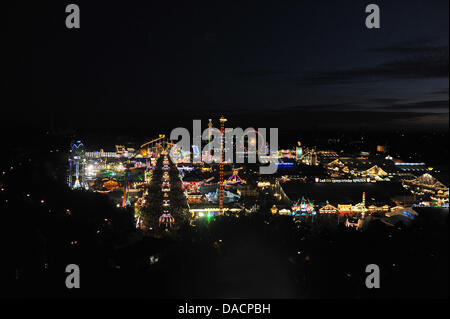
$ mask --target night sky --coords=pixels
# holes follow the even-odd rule
[[[11,46],[25,45],[25,50],[16,49],[9,59],[10,65],[20,65],[26,76],[26,92],[15,92],[9,110],[14,115],[20,105],[16,95],[31,97],[27,102],[32,109],[28,115],[20,114],[22,123],[39,123],[51,112],[61,115],[71,113],[76,119],[65,120],[75,126],[116,125],[122,121],[133,122],[133,114],[145,114],[148,124],[168,115],[176,128],[178,119],[190,119],[223,113],[231,116],[260,119],[268,126],[299,125],[322,127],[375,127],[448,128],[448,42],[449,36],[448,1],[397,1],[276,1],[270,2],[184,1],[179,4],[172,1],[48,1],[31,5],[31,26],[23,26],[23,7],[17,5],[8,12],[7,29]],[[65,6],[70,3],[79,4],[81,11],[81,30],[70,30],[65,27]],[[381,29],[367,29],[365,7],[369,3],[379,4],[381,11]],[[14,77],[1,81],[8,91]]]

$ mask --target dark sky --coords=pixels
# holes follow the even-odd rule
[[[402,126],[416,128],[440,128],[448,126],[448,5],[448,1],[318,1],[233,2],[229,1],[184,1],[179,4],[173,1],[50,1],[32,4],[32,27],[27,33],[31,51],[25,61],[31,61],[31,103],[34,110],[76,113],[79,125],[92,125],[104,118],[106,122],[116,121],[118,117],[135,112],[154,118],[169,114],[172,119],[224,113],[274,119],[273,125],[295,125],[300,121],[338,127],[367,126]],[[81,8],[81,30],[65,29],[65,5],[76,2]],[[366,29],[365,24],[365,6],[370,3],[379,4],[381,11],[381,29]],[[21,10],[11,10],[8,14],[9,30],[19,29]],[[41,118],[32,116],[32,121]]]

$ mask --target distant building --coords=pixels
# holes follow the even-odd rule
[[[420,196],[438,197],[438,196],[442,199],[446,198],[448,203],[449,189],[442,183],[436,179],[428,173],[426,173],[415,179],[409,180],[404,180],[402,183],[405,188],[409,190],[414,194]]]
[[[376,165],[373,166],[364,172],[362,172],[368,176],[378,178],[383,178],[387,176],[388,174],[388,173]]]
[[[377,152],[382,153],[387,153],[387,147],[383,145],[377,145]]]
[[[330,204],[326,204],[326,205],[319,209],[320,214],[328,214],[332,213],[333,214],[338,212],[338,209],[334,206]]]
[[[237,190],[237,194],[242,196],[243,197],[255,197],[259,195],[257,188],[253,187],[249,185],[244,185],[246,186],[239,186]]]
[[[347,214],[352,212],[352,205],[350,204],[338,204],[338,210],[340,214]]]

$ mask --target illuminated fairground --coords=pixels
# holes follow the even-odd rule
[[[193,145],[189,152],[174,148],[176,144],[161,133],[157,137],[134,147],[116,146],[110,151],[99,150],[87,151],[84,143],[79,140],[71,144],[68,168],[68,186],[74,190],[83,190],[105,194],[115,202],[117,207],[134,210],[136,227],[149,232],[170,232],[176,230],[184,220],[194,227],[198,220],[209,220],[220,215],[240,216],[244,214],[251,214],[266,205],[269,214],[308,218],[318,215],[340,215],[344,221],[355,217],[362,220],[372,215],[385,215],[400,211],[413,211],[413,207],[425,206],[432,207],[448,207],[448,187],[431,175],[432,168],[426,167],[424,163],[408,163],[388,155],[374,156],[363,152],[355,155],[341,154],[332,149],[323,149],[297,141],[293,147],[279,150],[276,175],[259,175],[254,167],[245,163],[240,164],[228,163],[223,159],[224,145],[221,146],[222,161],[210,163],[210,152],[200,152],[199,147]],[[244,156],[263,136],[254,129],[252,138],[244,138]],[[213,132],[222,134],[228,121],[222,116],[217,122],[221,129],[214,129],[212,118],[208,123],[209,141]],[[414,170],[427,172],[419,176],[413,175]]]

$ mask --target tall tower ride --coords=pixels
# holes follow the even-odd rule
[[[225,128],[224,126],[227,119],[222,115],[220,119],[221,145],[221,154],[220,169],[219,196],[220,210],[220,214],[223,214],[223,209],[224,189],[224,171],[223,173],[224,167],[225,156],[224,143],[224,138]]]
[[[208,128],[208,141],[211,142],[212,138],[212,127],[213,129],[212,119],[209,119]]]
[[[69,164],[68,183],[70,188],[74,189],[78,189],[86,186],[85,180],[84,175],[85,177],[85,167],[86,163],[85,154],[85,149],[84,145],[81,141],[71,142],[71,147],[69,157]]]

